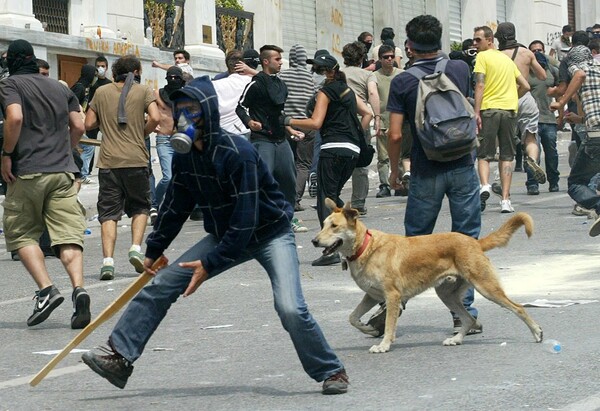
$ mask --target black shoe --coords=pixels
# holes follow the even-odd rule
[[[539,195],[539,190],[538,186],[532,185],[527,187],[527,195]]]
[[[80,329],[84,328],[89,324],[91,319],[90,306],[90,298],[86,290],[82,287],[76,287],[73,292],[72,297],[73,307],[74,311],[71,320],[71,329]]]
[[[41,290],[35,292],[34,301],[35,299],[33,314],[28,318],[27,323],[28,326],[34,326],[41,323],[47,319],[54,309],[58,307],[64,300],[64,298],[56,287],[53,285]]]
[[[193,221],[201,221],[203,220],[203,216],[201,211],[200,208],[194,208],[194,209],[190,215],[189,219]]]
[[[376,194],[376,198],[390,197],[391,196],[390,187],[387,185],[380,185],[380,189],[378,193]]]
[[[502,197],[502,188],[501,184],[494,182],[491,186],[491,188],[492,192],[498,196]]]
[[[296,203],[294,207],[294,211],[297,212],[305,211],[305,207],[303,207],[300,203]]]
[[[12,261],[20,261],[20,259],[19,255],[17,251],[11,251],[11,257]]]
[[[131,375],[134,367],[131,363],[118,353],[113,350],[110,346],[108,347],[99,347],[100,350],[107,354],[103,355],[96,354],[90,351],[83,354],[82,357],[83,362],[91,368],[95,372],[107,380],[112,384],[121,389],[125,387],[128,379]]]
[[[524,170],[522,166],[523,165],[516,165],[514,169],[514,172],[523,172]]]
[[[480,323],[476,323],[467,333],[467,335],[472,335],[482,333],[482,329],[483,329],[482,325]],[[458,318],[454,318],[453,321],[453,334],[455,335],[459,333],[461,328],[462,328],[462,323],[460,319]]]
[[[313,198],[317,196],[317,174],[315,173],[310,173],[309,176],[309,184],[308,188],[309,196]]]
[[[327,256],[323,255],[311,263],[312,266],[326,266],[331,265],[338,264],[342,261],[341,260],[338,253],[337,253],[332,254]]]
[[[549,192],[559,192],[559,187],[558,183],[554,183],[549,185]]]
[[[327,395],[333,395],[346,393],[348,388],[349,383],[349,379],[344,369],[331,376],[326,379],[323,383],[322,394]]]
[[[355,208],[357,210],[360,216],[365,216],[367,213],[367,208],[365,207],[352,207]]]

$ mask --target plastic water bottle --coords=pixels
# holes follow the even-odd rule
[[[554,339],[548,339],[543,341],[543,347],[545,351],[556,354],[560,353],[562,351],[562,347],[560,342]]]
[[[92,232],[91,231],[89,228],[86,228],[84,232],[85,235],[91,235]]]

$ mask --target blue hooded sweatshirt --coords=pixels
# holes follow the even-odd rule
[[[201,261],[210,278],[240,257],[245,250],[253,248],[290,230],[293,210],[280,191],[276,182],[253,146],[242,137],[222,131],[219,125],[218,101],[214,88],[208,76],[197,78],[170,96],[175,105],[180,98],[198,100],[204,113],[203,148],[200,152],[194,145],[188,154],[175,153],[173,159],[173,174],[152,233],[147,238],[146,257],[157,259],[176,237],[195,206],[199,206],[203,214],[205,231],[219,239],[219,244]]]

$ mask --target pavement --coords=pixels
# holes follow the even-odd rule
[[[239,410],[375,410],[386,409],[411,410],[600,410],[600,348],[596,326],[600,317],[599,240],[587,235],[592,220],[570,214],[574,204],[566,193],[568,138],[559,140],[561,180],[559,193],[549,193],[547,184],[540,187],[540,196],[527,196],[524,173],[514,173],[512,199],[515,210],[528,212],[535,221],[534,236],[528,240],[522,229],[516,232],[507,248],[488,251],[508,296],[517,302],[542,305],[544,299],[554,302],[555,308],[527,307],[532,317],[544,328],[544,338],[560,340],[563,352],[554,355],[535,343],[526,326],[512,313],[476,294],[475,302],[484,333],[466,337],[463,346],[443,347],[442,342],[452,331],[451,316],[432,290],[410,300],[398,324],[396,340],[388,354],[369,354],[369,347],[380,340],[362,334],[350,325],[347,317],[363,296],[347,272],[339,266],[313,267],[309,263],[321,254],[309,243],[320,227],[313,208],[296,214],[310,230],[296,235],[304,294],[313,315],[349,373],[351,384],[347,395],[321,396],[319,384],[309,379],[302,369],[293,348],[274,311],[269,281],[262,268],[254,261],[235,268],[205,283],[192,297],[178,300],[149,342],[124,391],[115,388],[80,362],[81,351],[69,355],[35,389],[27,382],[60,350],[78,334],[68,326],[71,313],[69,281],[59,261],[50,257],[45,261],[56,285],[67,300],[42,324],[30,328],[24,323],[31,313],[34,284],[21,263],[11,261],[0,241],[0,347],[0,410],[61,409],[161,410],[182,409]],[[85,282],[92,299],[92,315],[97,315],[138,276],[127,261],[130,221],[126,218],[119,224],[116,253],[116,279],[105,283],[98,280],[101,258],[99,222],[93,219],[98,185],[84,185],[79,195],[89,214],[84,258]],[[365,222],[371,228],[402,234],[406,197],[375,198],[378,188],[376,169],[372,164]],[[165,254],[172,260],[205,234],[201,222],[188,221]],[[495,229],[511,215],[501,214],[497,198],[492,196],[482,217],[482,237]],[[118,314],[96,330],[76,348],[86,350],[104,344]],[[436,232],[450,231],[450,212],[445,204],[437,221]],[[307,194],[302,202],[305,207],[315,202]],[[350,183],[341,196],[350,199]]]

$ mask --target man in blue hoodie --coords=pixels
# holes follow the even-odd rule
[[[157,277],[132,300],[110,336],[105,354],[85,353],[82,358],[87,365],[114,385],[123,389],[133,370],[132,363],[140,357],[146,344],[171,306],[180,295],[189,296],[206,280],[244,262],[255,259],[265,268],[273,286],[275,308],[285,328],[289,333],[302,365],[309,376],[317,381],[324,381],[322,394],[339,394],[347,392],[348,380],[343,365],[325,339],[320,328],[308,310],[302,294],[295,238],[290,226],[293,210],[291,205],[284,197],[264,162],[250,143],[243,138],[220,130],[216,91],[206,75],[195,80],[171,96],[180,133],[187,129],[192,141],[190,152],[185,154],[175,153],[173,160],[173,175],[152,233],[148,236],[144,265],[147,272]],[[156,273],[151,268],[153,263],[173,241],[196,205],[203,211],[204,227],[208,235],[195,244],[172,264]]]

